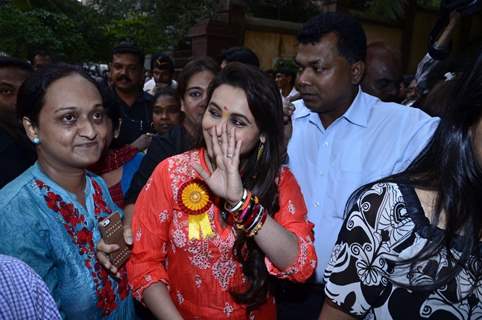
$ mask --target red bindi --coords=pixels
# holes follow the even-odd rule
[[[227,109],[227,106],[223,106],[223,108],[226,112]]]

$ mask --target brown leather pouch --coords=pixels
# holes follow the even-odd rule
[[[105,243],[110,244],[117,244],[120,248],[114,252],[109,254],[109,258],[112,264],[118,268],[126,262],[130,255],[130,250],[128,246],[125,242],[123,234],[123,226],[121,218],[119,212],[114,212],[106,218],[99,223],[99,228],[103,239]]]

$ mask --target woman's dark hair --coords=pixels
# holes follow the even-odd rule
[[[366,57],[367,45],[366,35],[360,23],[354,17],[344,14],[333,12],[327,12],[314,17],[304,24],[297,38],[299,43],[304,44],[311,44],[318,43],[322,37],[330,33],[335,33],[337,36],[337,46],[339,54],[344,57],[348,62],[353,63],[360,61],[364,61]]]
[[[250,49],[246,47],[232,47],[223,51],[221,55],[220,62],[225,61],[228,63],[234,62],[238,62],[258,67],[260,66],[259,60],[256,54]]]
[[[431,140],[421,153],[405,171],[380,180],[379,182],[392,182],[404,184],[408,183],[417,188],[435,191],[437,194],[431,223],[436,226],[440,220],[442,213],[445,220],[445,229],[442,236],[437,239],[430,239],[422,250],[415,256],[399,263],[409,265],[413,269],[416,263],[422,261],[439,254],[441,250],[446,249],[449,262],[448,271],[444,272],[437,276],[431,284],[398,284],[409,289],[432,290],[446,284],[458,274],[462,268],[466,267],[471,256],[477,258],[480,267],[481,259],[479,248],[482,231],[482,166],[474,150],[475,144],[482,141],[474,141],[474,128],[481,119],[482,115],[482,50],[473,65],[464,71],[460,79],[456,81],[454,88],[446,101],[447,110]],[[462,241],[460,257],[454,257],[450,250],[454,245],[456,240]],[[478,280],[482,275],[482,270],[470,268]],[[363,187],[353,194],[349,202],[354,202]]]
[[[117,130],[121,124],[120,120],[122,117],[120,107],[115,97],[113,92],[110,88],[101,86],[97,86],[101,94],[103,102],[104,109],[107,115],[112,122],[112,129]]]
[[[457,83],[457,78],[449,80],[442,80],[437,83],[429,92],[424,100],[423,105],[419,108],[431,116],[443,118],[447,110],[451,106],[447,105],[451,102],[449,98],[452,93],[453,89]]]
[[[199,58],[192,60],[186,64],[178,76],[177,79],[178,84],[177,89],[178,99],[182,100],[187,89],[188,83],[192,76],[203,71],[207,71],[211,72],[215,75],[219,72],[219,67],[214,60],[208,57],[202,57],[204,58]]]
[[[179,112],[181,113],[180,121],[181,123],[184,118],[184,112],[181,111],[181,106],[179,97],[175,89],[174,89],[170,86],[165,86],[167,87],[157,88],[155,90],[155,95],[151,105],[153,113],[154,111],[154,106],[156,103],[159,97],[166,96],[167,96],[171,97],[175,99],[177,103],[179,108]]]
[[[257,67],[234,62],[225,67],[215,78],[210,85],[208,91],[208,100],[210,100],[214,91],[221,85],[228,85],[243,90],[246,95],[248,104],[261,134],[265,136],[264,150],[259,160],[257,154],[261,142],[246,155],[241,158],[241,169],[243,186],[258,196],[262,205],[266,208],[271,215],[279,211],[279,202],[278,187],[276,182],[281,166],[281,146],[283,139],[283,116],[281,96],[273,80]],[[269,288],[268,273],[264,261],[264,254],[252,238],[247,238],[241,231],[237,236],[233,249],[234,256],[242,265],[243,273],[248,280],[249,286],[245,292],[236,292],[237,288],[232,288],[231,294],[237,302],[247,304],[249,310],[264,302]]]
[[[154,105],[158,98],[162,96],[169,96],[175,98],[177,101],[178,99],[178,98],[176,90],[169,86],[165,86],[167,87],[157,88],[155,89],[155,93],[153,101],[152,105],[153,104]]]
[[[34,125],[38,125],[38,118],[41,110],[45,102],[45,97],[47,90],[50,86],[55,81],[73,74],[78,74],[90,82],[101,92],[97,83],[79,67],[72,65],[62,63],[49,65],[32,74],[20,87],[17,99],[17,115],[20,121],[26,116]]]
[[[98,86],[100,92],[102,97],[104,109],[107,116],[112,122],[112,129],[114,133],[121,126],[121,122],[122,114],[119,105],[113,91],[110,88],[102,86]],[[123,144],[119,143],[118,139],[115,136],[108,147],[111,150],[120,148],[124,146]]]

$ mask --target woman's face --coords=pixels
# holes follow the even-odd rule
[[[108,118],[104,112],[101,95],[93,84],[78,74],[72,74],[53,82],[48,88],[44,98],[44,104],[39,114],[38,121],[38,126],[26,126],[30,140],[37,136],[41,141],[37,148],[39,159],[54,167],[83,169],[98,161],[107,141],[108,127]]]
[[[181,102],[181,109],[185,115],[185,120],[192,129],[200,125],[206,108],[207,100],[207,89],[214,76],[213,72],[207,71],[203,71],[192,75],[188,82],[186,90]]]
[[[260,132],[253,115],[249,108],[247,98],[244,90],[239,88],[228,85],[221,85],[215,89],[210,100],[206,111],[202,120],[203,135],[209,155],[212,156],[213,152],[211,137],[211,127],[218,127],[217,133],[222,132],[221,128],[226,124],[227,132],[230,132],[234,126],[236,140],[242,141],[240,153],[242,155],[249,153],[256,145],[259,139],[264,143],[264,137],[260,136]]]
[[[153,128],[160,134],[166,133],[169,130],[176,125],[180,123],[181,117],[181,112],[179,104],[176,98],[168,95],[162,95],[157,98],[153,107]]]

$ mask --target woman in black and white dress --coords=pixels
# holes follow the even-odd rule
[[[449,109],[429,144],[406,171],[363,187],[353,194],[347,206],[347,214],[325,274],[325,302],[319,319],[482,319],[482,50],[473,66],[464,72],[448,101]]]

